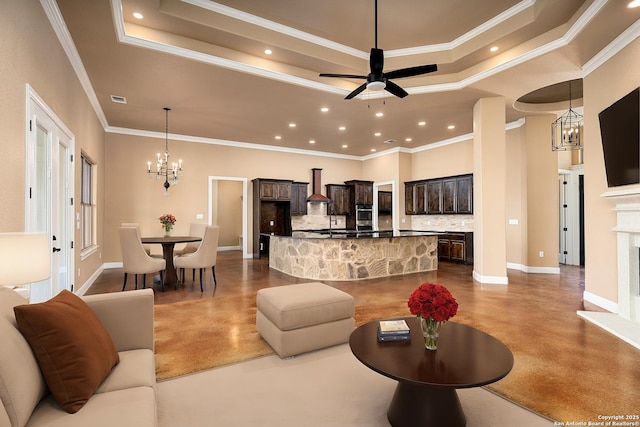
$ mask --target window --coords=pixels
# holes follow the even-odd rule
[[[82,222],[81,226],[82,234],[81,238],[82,242],[81,251],[85,251],[95,246],[95,216],[94,193],[93,182],[94,164],[85,155],[81,155],[82,164],[81,167],[81,214]]]

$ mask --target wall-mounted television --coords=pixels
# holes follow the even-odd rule
[[[599,113],[600,128],[603,150],[605,167],[608,187],[613,187],[640,183],[640,88],[637,88]]]

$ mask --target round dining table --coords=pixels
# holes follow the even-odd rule
[[[378,373],[398,381],[396,389],[387,413],[390,424],[395,427],[436,426],[462,427],[466,425],[466,419],[455,389],[483,386],[499,380],[507,375],[513,367],[514,359],[512,353],[502,342],[488,334],[469,326],[449,321],[444,323],[440,329],[437,350],[425,350],[424,338],[417,317],[404,318],[410,328],[411,341],[377,341],[378,320],[371,321],[355,329],[348,340],[353,354],[363,364]]]
[[[190,236],[162,236],[158,237],[142,237],[141,240],[142,244],[161,244],[163,249],[163,257],[166,262],[164,281],[165,285],[176,285],[178,280],[176,270],[173,262],[174,252],[174,248],[176,244],[183,243],[197,242],[202,240],[202,237]]]

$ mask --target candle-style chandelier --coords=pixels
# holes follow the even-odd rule
[[[552,127],[552,151],[559,151],[577,150],[582,149],[582,138],[583,116],[572,109],[571,104],[572,100],[571,85],[571,81],[569,81],[569,110],[553,122]]]
[[[179,160],[178,163],[174,162],[170,164],[169,161],[168,136],[168,114],[171,109],[167,107],[164,107],[165,113],[165,151],[163,156],[158,152],[155,167],[156,168],[152,169],[152,161],[147,162],[147,173],[149,177],[155,175],[157,180],[164,178],[164,182],[165,194],[167,194],[170,186],[178,184],[178,177],[182,175],[183,171],[182,164],[182,160]]]

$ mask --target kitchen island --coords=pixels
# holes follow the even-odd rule
[[[359,232],[351,230],[315,230],[311,231],[293,231],[291,236],[270,235],[269,267],[295,277],[316,280],[357,280],[436,270],[438,266],[438,233],[418,231],[375,231]]]

